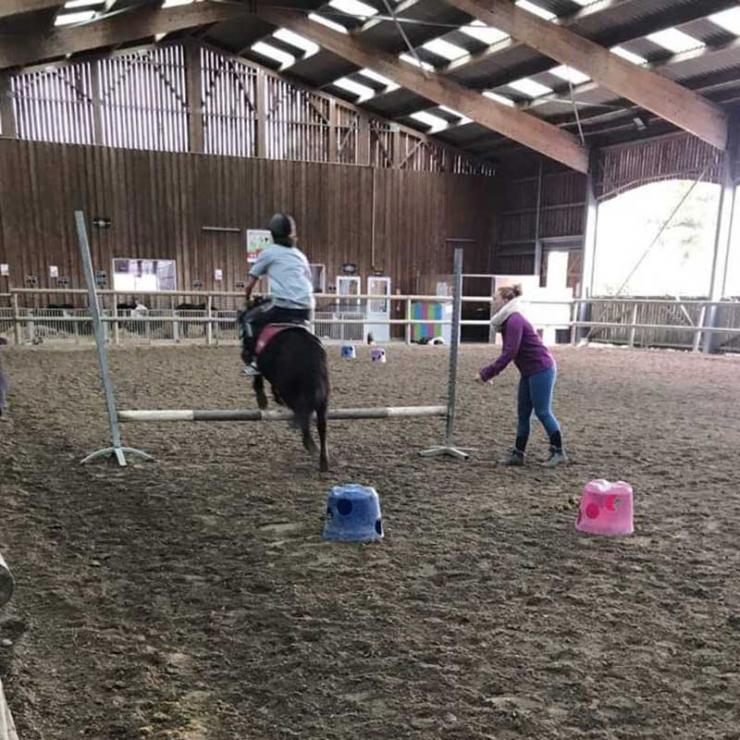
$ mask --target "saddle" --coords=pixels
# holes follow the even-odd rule
[[[320,340],[311,333],[309,323],[304,321],[297,321],[295,322],[290,322],[270,324],[266,325],[261,331],[258,336],[255,345],[255,356],[258,357],[276,336],[287,330],[295,330],[304,331],[315,340],[320,342]]]

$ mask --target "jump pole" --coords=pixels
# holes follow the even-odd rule
[[[101,379],[105,395],[111,440],[111,446],[94,452],[84,458],[80,463],[84,464],[99,457],[115,457],[119,465],[123,467],[127,465],[125,452],[150,460],[154,458],[140,450],[122,446],[112,382],[110,376],[106,341],[95,282],[84,213],[80,211],[75,211],[76,226],[80,251],[88,292],[89,309],[92,317]]]
[[[458,361],[460,338],[463,277],[463,251],[460,247],[454,250],[453,281],[453,309],[449,358],[448,385],[445,432],[442,444],[419,452],[419,456],[426,457],[448,456],[458,459],[469,459],[469,453],[453,444],[453,438],[456,407],[456,392]]]
[[[291,421],[295,418],[293,413],[288,411],[236,410],[120,410],[118,414],[118,421],[122,423],[139,422],[204,422]],[[353,419],[372,419],[414,417],[447,417],[447,406],[414,406],[412,407],[389,407],[334,409],[329,409],[326,417],[330,420]]]

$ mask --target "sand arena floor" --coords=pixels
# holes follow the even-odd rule
[[[332,472],[322,477],[287,424],[162,424],[123,427],[126,443],[153,451],[158,461],[121,470],[102,463],[82,468],[80,458],[106,441],[106,426],[93,351],[8,348],[4,354],[11,381],[11,423],[0,425],[1,548],[18,579],[15,600],[0,613],[0,668],[21,738],[212,738],[421,739],[740,738],[740,360],[664,352],[560,348],[556,404],[573,464],[550,472],[538,467],[547,450],[541,429],[535,427],[528,467],[502,470],[494,462],[512,441],[516,374],[512,367],[493,387],[473,384],[472,375],[492,350],[465,346],[461,358],[458,443],[479,448],[470,462],[422,461],[415,451],[441,440],[441,419],[331,422]],[[234,347],[114,349],[111,364],[121,408],[225,408],[255,404]],[[330,350],[334,406],[436,404],[445,396],[446,349],[390,347],[388,365],[344,360]],[[375,486],[381,497],[387,538],[380,544],[355,546],[326,544],[320,539],[325,498],[331,485],[350,481]],[[630,480],[636,491],[635,536],[618,540],[587,538],[573,531],[579,490],[594,477]]]

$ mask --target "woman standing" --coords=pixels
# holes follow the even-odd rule
[[[481,369],[476,379],[480,382],[487,382],[502,372],[513,359],[521,374],[518,392],[518,421],[515,448],[501,461],[503,465],[520,466],[524,464],[526,447],[530,432],[530,419],[533,410],[547,432],[550,442],[550,457],[544,466],[552,468],[567,460],[563,446],[560,426],[552,411],[552,400],[557,371],[554,357],[544,345],[533,327],[521,313],[521,285],[499,288],[494,298],[495,315],[490,320],[495,329],[501,331],[503,338],[503,348],[501,354],[494,363]]]

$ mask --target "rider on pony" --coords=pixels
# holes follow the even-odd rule
[[[248,360],[244,373],[252,377],[260,372],[256,365],[255,352],[260,331],[269,324],[291,323],[299,324],[308,322],[315,303],[311,270],[306,256],[296,245],[297,237],[295,220],[290,216],[279,212],[270,219],[269,226],[273,242],[261,252],[251,268],[246,285],[246,298],[248,302],[259,278],[265,275],[269,278],[270,292],[269,300],[249,310],[244,319],[245,332],[250,339]]]

